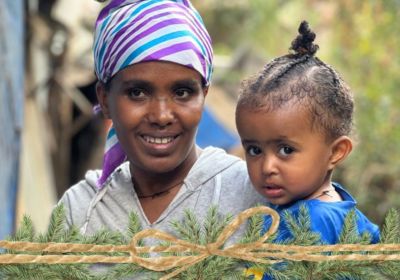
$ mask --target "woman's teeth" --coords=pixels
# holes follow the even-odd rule
[[[174,137],[158,137],[144,136],[145,141],[152,144],[165,144],[169,143],[173,141]]]

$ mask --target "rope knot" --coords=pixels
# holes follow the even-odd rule
[[[210,243],[205,245],[206,252],[207,252],[209,256],[216,255],[218,255],[221,250],[219,250],[219,248],[218,244],[214,243]]]

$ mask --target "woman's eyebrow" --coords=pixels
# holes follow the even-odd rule
[[[153,88],[153,87],[152,83],[145,80],[137,79],[130,79],[128,80],[122,81],[121,83],[123,87],[137,87],[149,89]]]
[[[197,88],[202,85],[196,80],[192,79],[182,79],[184,80],[179,80],[174,82],[172,85],[174,87],[188,87]]]

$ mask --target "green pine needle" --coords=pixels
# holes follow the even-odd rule
[[[395,209],[389,209],[388,213],[387,213],[383,224],[381,236],[381,242],[384,243],[389,244],[391,243],[396,244],[400,243],[400,216],[399,212]]]
[[[392,261],[373,262],[365,261],[333,261],[327,262],[287,261],[274,265],[264,265],[241,260],[216,256],[211,256],[178,275],[174,279],[247,279],[244,274],[244,267],[251,267],[263,271],[276,280],[317,279],[331,280],[344,279],[360,279],[364,280],[373,279],[399,279],[400,271],[400,261]],[[147,279],[158,279],[170,271],[162,273],[150,271],[135,264],[121,264],[104,266],[108,269],[100,273],[92,271],[92,265],[82,264],[14,264],[12,265],[0,265],[0,279],[9,280],[13,279],[44,280],[52,279],[93,280],[124,279],[140,275]],[[54,209],[47,232],[43,234],[36,234],[32,221],[28,216],[24,216],[16,233],[8,239],[14,241],[76,243],[105,244],[120,245],[129,243],[132,237],[142,230],[138,216],[132,212],[129,216],[129,223],[125,235],[119,232],[114,232],[103,229],[90,236],[83,236],[76,227],[66,228],[64,208],[60,205]],[[183,221],[176,221],[171,224],[178,238],[201,244],[215,242],[222,231],[232,219],[230,215],[224,216],[219,214],[216,207],[211,207],[206,215],[204,223],[200,224],[195,214],[191,211],[186,211]],[[316,245],[321,243],[319,234],[311,231],[311,222],[307,207],[301,206],[298,217],[292,217],[288,211],[284,213],[283,217],[293,237],[280,243],[289,245]],[[358,233],[355,211],[350,211],[346,218],[339,239],[340,244],[369,244],[372,236],[368,233]],[[392,209],[386,215],[381,236],[381,243],[392,244],[398,244],[400,240],[400,218],[399,211]],[[260,238],[263,225],[263,215],[255,215],[249,219],[245,234],[239,243],[254,242]],[[13,252],[7,250],[3,253],[22,253],[39,254],[39,252]],[[128,253],[104,253],[108,255],[119,255]],[[161,255],[177,255],[177,253],[164,253]],[[167,247],[169,242],[160,242]],[[272,242],[275,238],[269,238],[267,242]],[[144,242],[140,240],[139,246],[143,246]],[[348,254],[348,252],[334,254]]]
[[[283,219],[292,235],[293,239],[283,242],[286,244],[306,245],[312,245],[321,244],[321,239],[320,234],[315,232],[311,231],[311,220],[308,209],[305,205],[301,205],[299,209],[299,214],[297,219],[291,215],[290,211],[283,211]]]
[[[39,242],[55,242],[58,240],[60,240],[65,229],[65,213],[64,206],[61,204],[54,209],[51,215],[49,224],[48,229],[45,235],[39,235]]]
[[[360,239],[358,232],[358,229],[356,221],[356,214],[355,209],[353,209],[346,215],[343,227],[341,233],[339,237],[339,242],[337,243],[346,244],[353,244],[357,243]]]

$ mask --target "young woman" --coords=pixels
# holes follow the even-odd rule
[[[248,178],[245,163],[238,158],[228,155],[222,150],[211,147],[202,150],[195,145],[195,137],[210,82],[212,70],[212,54],[211,40],[199,14],[187,0],[175,1],[147,0],[143,1],[113,0],[102,10],[96,24],[94,48],[95,68],[98,79],[97,90],[98,101],[104,115],[112,120],[113,126],[109,133],[102,171],[88,171],[84,180],[69,189],[61,199],[67,209],[67,224],[78,226],[82,232],[90,234],[104,227],[112,230],[127,231],[129,213],[134,212],[138,215],[143,228],[153,228],[171,232],[170,221],[182,219],[185,208],[194,211],[202,221],[209,207],[215,204],[221,214],[235,214],[266,200],[253,189]]]

